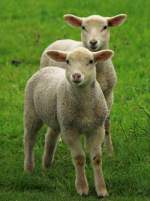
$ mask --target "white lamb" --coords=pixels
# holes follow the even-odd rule
[[[127,15],[123,14],[117,15],[113,17],[104,17],[96,15],[94,15],[87,17],[79,17],[69,14],[64,16],[65,21],[70,24],[74,26],[82,28],[81,29],[81,41],[69,40],[59,40],[51,44],[42,54],[40,64],[41,68],[47,66],[58,66],[58,65],[63,68],[67,67],[65,62],[63,62],[58,64],[58,62],[54,61],[50,58],[47,55],[47,51],[50,50],[54,50],[69,51],[73,50],[78,47],[85,47],[94,52],[105,49],[109,49],[109,40],[110,36],[109,27],[117,26],[123,24],[127,17]],[[96,66],[97,66],[96,70],[97,72],[96,74],[97,80],[100,84],[106,100],[108,108],[110,113],[113,102],[113,89],[116,83],[117,79],[115,70],[112,62],[110,59],[106,61],[101,61],[97,62]],[[113,147],[111,137],[110,128],[110,124],[109,115],[105,122],[106,134],[106,142],[105,140],[108,150],[109,154],[112,155],[113,151]]]
[[[98,196],[104,197],[108,195],[102,171],[102,159],[101,146],[105,134],[104,123],[108,115],[108,108],[103,93],[99,84],[96,80],[96,67],[95,62],[104,61],[112,57],[113,52],[110,50],[104,50],[93,53],[85,48],[78,48],[69,53],[67,53],[60,51],[48,51],[47,55],[58,62],[62,61],[67,63],[65,70],[57,67],[47,67],[42,69],[33,75],[27,84],[25,92],[24,124],[24,155],[25,153],[24,168],[27,171],[32,171],[34,167],[34,163],[33,148],[35,143],[35,139],[38,131],[45,122],[49,127],[49,129],[45,139],[45,149],[43,157],[43,168],[49,167],[52,163],[58,137],[60,133],[65,143],[69,146],[75,168],[76,176],[75,184],[77,192],[81,195],[87,195],[89,190],[88,184],[85,173],[85,154],[80,141],[80,135],[83,134],[86,139],[86,142],[90,155],[94,173],[95,187]]]

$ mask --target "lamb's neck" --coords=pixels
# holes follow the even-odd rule
[[[111,59],[107,59],[109,60],[102,61],[98,61],[96,66],[97,66],[96,71],[97,75],[99,73],[101,73],[106,70],[106,67],[110,65],[109,64],[111,61]],[[102,50],[109,49],[109,42],[107,42],[109,41],[105,42],[101,49]]]

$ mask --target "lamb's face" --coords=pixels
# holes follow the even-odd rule
[[[106,49],[106,47],[109,41],[110,35],[109,31],[109,27],[121,25],[126,20],[127,16],[128,15],[122,14],[111,17],[103,17],[98,15],[94,15],[87,17],[79,17],[74,15],[68,14],[64,16],[65,21],[73,26],[80,27],[81,29],[81,39],[85,47],[94,52],[99,50]]]
[[[97,16],[89,16],[91,17],[83,18],[81,28],[81,39],[85,47],[92,51],[97,51],[101,49],[103,49],[104,45],[108,42],[109,42],[109,35],[110,37],[108,26],[108,22],[106,18],[105,17]]]
[[[72,85],[77,86],[85,86],[92,83],[94,80],[95,82],[96,74],[96,70],[94,57],[92,53],[86,49],[84,48],[79,48],[74,51],[68,54],[66,60],[67,64],[66,71],[66,77],[67,79]]]
[[[67,52],[52,50],[47,51],[47,55],[52,59],[58,62],[66,62],[66,79],[69,81],[71,85],[78,86],[86,86],[91,84],[95,81],[96,77],[96,62],[99,61],[104,61],[112,57],[113,53],[111,50],[104,50],[96,52],[91,52],[87,49],[82,47],[78,48],[77,48],[71,52]]]

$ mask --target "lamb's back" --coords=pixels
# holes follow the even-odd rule
[[[61,66],[59,67],[64,68],[66,67],[66,63],[64,62],[57,62],[49,58],[46,53],[48,50],[52,50],[67,51],[65,52],[71,51],[77,48],[78,47],[84,46],[82,44],[82,42],[69,39],[65,39],[63,40],[58,40],[48,46],[44,51],[41,57],[40,63],[40,67],[42,68],[46,66]]]

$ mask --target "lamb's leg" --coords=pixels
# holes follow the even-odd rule
[[[113,154],[113,146],[111,137],[110,126],[110,117],[108,117],[105,121],[105,141],[106,147],[110,156],[114,155]]]
[[[75,167],[76,176],[75,183],[76,188],[77,192],[81,195],[87,195],[89,190],[87,179],[85,173],[85,154],[82,148],[81,141],[80,143],[80,138],[78,133],[75,133],[71,131],[72,132],[68,132],[63,135],[63,139],[68,146],[69,146],[71,153],[73,161],[73,163]]]
[[[112,156],[113,152],[113,145],[111,136],[110,127],[110,116],[106,119],[105,124],[105,141],[106,147],[110,156]],[[112,90],[109,94],[105,95],[106,100],[109,112],[109,116],[110,114],[110,113],[113,101],[113,95]]]
[[[54,130],[50,128],[49,127],[46,135],[45,138],[45,145],[43,159],[43,169],[47,169],[51,165],[53,161],[56,148],[57,142],[59,136],[59,132]]]
[[[33,148],[35,143],[36,137],[38,131],[41,127],[42,125],[42,121],[38,119],[35,113],[31,108],[30,110],[29,110],[25,112],[24,123],[24,170],[30,172],[32,172],[34,168],[34,161]]]
[[[101,144],[102,144],[105,133],[104,128],[102,127],[98,129],[97,133],[96,133],[92,135],[87,138],[87,147],[90,153],[90,156],[93,169],[94,174],[95,188],[98,196],[103,197],[109,196],[108,195],[108,194],[105,183],[103,175],[102,166],[102,161]]]

